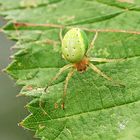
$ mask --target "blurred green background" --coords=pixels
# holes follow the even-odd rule
[[[2,72],[0,72],[0,140],[32,140],[33,138],[33,134],[32,134],[26,130],[25,130],[17,125],[28,113],[26,109],[24,109],[25,104],[26,106],[27,100],[25,97],[21,97],[17,98],[16,95],[19,93],[20,89],[21,88],[15,85],[15,81],[9,77],[6,73]],[[5,68],[10,62],[9,56],[12,54],[12,51],[10,50],[11,46],[15,44],[15,42],[10,41],[4,34],[0,32],[0,68],[1,70]],[[5,22],[0,16],[0,28]]]

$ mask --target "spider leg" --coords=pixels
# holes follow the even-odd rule
[[[49,82],[44,91],[46,92],[49,86],[51,86],[54,81],[57,80],[60,75],[66,70],[74,66],[72,65],[74,64],[68,64],[66,65],[60,69],[58,73],[57,73],[55,77],[53,77],[53,79]]]
[[[64,111],[64,104],[67,91],[68,83],[70,79],[74,73],[75,69],[72,69],[68,74],[66,78],[64,88],[63,94],[63,98],[62,107]]]
[[[94,49],[95,40],[97,39],[98,33],[97,31],[96,31],[92,41],[91,42],[86,54],[88,54],[93,47]]]
[[[122,58],[118,59],[113,59],[99,58],[89,58],[89,61],[100,62],[120,62],[126,60]]]
[[[117,85],[121,86],[125,86],[123,84],[113,80],[112,78],[108,76],[104,73],[98,68],[94,65],[91,63],[89,63],[89,67],[94,71],[106,79]]]
[[[62,28],[60,28],[59,37],[62,45],[62,38],[63,40],[62,31],[63,31]]]
[[[59,33],[59,38],[61,43],[60,43],[62,46],[63,34],[62,36],[63,29],[61,27]],[[62,53],[62,58],[65,59],[64,55]]]
[[[66,65],[60,69],[58,73],[57,73],[55,77],[53,77],[53,79],[49,82],[47,86],[44,90],[46,92],[49,86],[51,86],[54,81],[57,80],[60,75],[66,70],[74,66],[72,65],[74,64],[69,64],[67,65]],[[42,102],[40,97],[39,102],[39,106],[45,115],[49,115],[47,113],[42,106]],[[44,94],[44,93],[43,92],[43,94]]]

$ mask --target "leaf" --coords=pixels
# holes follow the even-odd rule
[[[0,4],[1,14],[10,22],[2,29],[12,40],[16,40],[17,42],[13,48],[19,50],[12,56],[13,60],[6,70],[11,76],[17,80],[17,83],[24,86],[20,94],[32,97],[32,101],[27,106],[27,108],[31,114],[20,123],[20,125],[35,132],[35,136],[43,140],[63,140],[67,139],[71,140],[75,140],[79,139],[84,140],[102,140],[106,139],[111,140],[136,140],[140,139],[140,107],[140,85],[140,62],[140,34],[140,27],[139,23],[140,19],[140,2],[137,0],[133,1],[113,0],[98,0],[94,1],[90,0],[77,0],[73,1],[69,0],[47,0],[49,1],[41,0],[19,0],[12,1],[8,0],[5,2],[0,0]],[[60,27],[63,27],[63,34],[72,26],[81,28],[85,30],[88,36],[90,43],[94,35],[95,30],[99,31],[98,37],[95,43],[95,48],[90,51],[90,56],[94,57],[113,58],[125,58],[125,61],[121,62],[107,63],[96,63],[97,66],[104,72],[115,80],[119,81],[125,85],[125,87],[116,86],[95,73],[90,69],[83,73],[75,72],[73,76],[69,81],[65,103],[65,110],[61,109],[63,91],[64,85],[64,81],[68,71],[61,75],[59,79],[54,82],[48,89],[47,95],[44,90],[48,83],[62,67],[68,63],[62,58],[61,51],[61,44],[59,40],[59,35]],[[40,106],[41,103],[43,110]]]

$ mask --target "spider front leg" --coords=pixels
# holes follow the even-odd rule
[[[62,28],[60,28],[59,37],[62,45],[62,38],[63,40],[62,31],[63,31]]]
[[[117,62],[125,60],[123,59],[113,59],[99,58],[90,58],[89,56],[89,61],[102,62]],[[96,40],[98,36],[98,31],[96,31],[92,41],[91,42],[89,47],[86,53],[86,55],[89,53],[92,48],[94,48],[94,45]]]
[[[89,61],[98,62],[120,62],[126,60],[122,58],[118,59],[113,59],[99,58],[89,58]]]
[[[63,98],[62,107],[64,111],[64,107],[65,99],[67,91],[68,83],[73,74],[75,70],[76,69],[72,69],[68,74],[66,78],[64,88],[63,94]]]
[[[121,86],[125,86],[125,85],[119,82],[115,81],[110,77],[108,76],[104,73],[98,68],[93,64],[90,62],[89,65],[90,68],[97,73],[106,79],[117,85]]]
[[[72,65],[74,64],[68,64],[66,65],[59,70],[59,71],[55,76],[54,78],[53,76],[53,78],[48,84],[44,91],[46,92],[49,86],[51,86],[55,80],[57,80],[62,73],[68,69],[74,66]]]
[[[54,78],[49,82],[47,86],[44,90],[46,93],[48,88],[48,87],[52,85],[54,81],[58,79],[61,74],[68,69],[74,66],[72,65],[74,64],[68,64],[66,65],[59,70],[59,72],[54,76],[56,77],[52,77]],[[44,113],[45,114],[47,115],[47,113],[42,106],[42,102],[40,98],[39,105],[39,106]]]
[[[61,27],[59,33],[59,38],[61,43],[60,43],[62,47],[63,34],[62,36],[63,29]],[[62,53],[62,58],[66,59],[65,58],[64,55]]]
[[[86,53],[87,56],[88,54],[92,48],[94,48],[95,41],[97,38],[98,34],[97,30],[92,40]]]

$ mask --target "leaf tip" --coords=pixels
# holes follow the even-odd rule
[[[28,109],[29,107],[28,103],[27,105],[24,106],[25,109]]]
[[[17,97],[26,96],[24,94],[20,93],[17,95],[15,96]]]
[[[22,122],[18,123],[18,126],[23,127],[23,123],[25,122],[21,121]]]
[[[4,69],[2,69],[1,72],[5,72],[6,74],[7,70],[6,68]]]
[[[13,55],[9,57],[10,60],[15,58]]]

